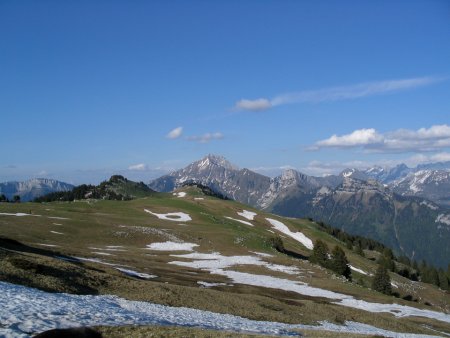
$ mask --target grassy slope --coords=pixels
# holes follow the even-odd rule
[[[230,313],[258,320],[269,320],[293,323],[313,323],[320,320],[339,322],[346,320],[355,320],[395,331],[433,333],[422,327],[423,322],[441,331],[450,332],[449,326],[436,321],[410,318],[397,319],[387,314],[375,314],[331,304],[324,300],[318,300],[285,291],[240,285],[210,289],[199,288],[196,281],[227,282],[226,278],[190,268],[179,267],[166,264],[176,259],[167,252],[148,251],[145,247],[151,243],[177,239],[198,244],[197,252],[219,252],[224,255],[245,255],[252,251],[266,252],[274,255],[268,261],[279,264],[298,266],[303,272],[300,278],[269,271],[263,267],[249,266],[236,267],[232,269],[260,274],[268,274],[284,278],[304,281],[313,286],[344,293],[369,301],[389,303],[394,302],[442,311],[449,311],[450,298],[448,294],[432,286],[419,283],[413,283],[397,275],[392,275],[393,281],[401,287],[397,291],[402,295],[411,294],[420,300],[419,304],[404,301],[376,293],[367,288],[336,278],[329,272],[308,262],[277,253],[266,242],[273,234],[268,231],[271,227],[264,217],[270,217],[281,220],[293,230],[297,229],[314,240],[319,238],[327,242],[330,247],[339,244],[344,248],[351,264],[373,274],[377,266],[374,262],[354,254],[335,239],[318,230],[314,223],[297,219],[285,219],[271,215],[266,215],[258,211],[252,227],[224,218],[226,216],[242,219],[236,212],[251,208],[236,203],[203,196],[194,188],[186,188],[188,196],[181,198],[168,194],[155,194],[150,197],[125,202],[113,201],[85,201],[66,203],[32,204],[0,204],[0,212],[24,212],[42,216],[31,217],[0,216],[1,235],[23,242],[24,246],[0,241],[1,247],[8,247],[10,251],[0,250],[1,259],[0,279],[50,290],[77,293],[113,293],[129,299],[144,300],[175,306],[185,306],[225,313]],[[113,263],[131,266],[133,270],[154,274],[160,277],[149,281],[145,281],[125,276],[111,267],[94,263],[71,263],[55,259],[53,250],[66,255],[97,258]],[[194,219],[186,225],[163,220],[144,212],[144,208],[160,213],[179,211],[187,212]],[[287,249],[305,256],[309,256],[309,250],[290,238],[282,236]],[[361,284],[370,286],[370,277],[353,272],[353,279]],[[126,252],[105,251],[107,245],[122,245]],[[102,256],[95,252],[106,252],[112,256]],[[56,245],[58,247],[46,247],[39,244]],[[61,217],[69,219],[53,219],[48,217]],[[427,301],[434,306],[424,306]],[[204,200],[193,199],[202,196]]]

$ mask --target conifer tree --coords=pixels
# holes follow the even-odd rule
[[[336,245],[332,252],[331,259],[329,263],[330,269],[334,271],[334,272],[347,278],[347,279],[351,279],[351,272],[350,267],[349,267],[347,258],[343,249]]]
[[[329,249],[326,243],[320,240],[320,239],[315,242],[315,243],[312,254],[309,258],[310,262],[317,264],[318,264],[324,267],[328,267],[328,263]]]
[[[449,281],[447,276],[443,269],[439,269],[438,274],[439,283],[439,287],[443,290],[449,290]]]
[[[375,274],[374,278],[372,282],[372,289],[379,292],[389,295],[391,295],[392,292],[391,283],[390,277],[388,271],[385,266],[381,265],[379,265]]]
[[[395,258],[391,249],[387,248],[386,247],[383,251],[382,256],[378,259],[378,263],[381,265],[382,265],[387,269],[394,272],[396,271],[396,267],[394,262],[394,258]]]
[[[363,257],[365,257],[365,254],[360,244],[358,242],[358,244],[355,248],[355,252],[359,255]]]

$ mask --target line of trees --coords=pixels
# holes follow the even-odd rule
[[[321,265],[321,266],[331,270],[337,274],[343,276],[349,280],[351,280],[351,272],[348,260],[343,249],[337,245],[333,248],[331,254],[326,243],[320,240],[317,240],[314,247],[311,255],[309,258],[310,262]]]
[[[11,203],[20,203],[21,201],[21,199],[19,195],[14,195],[12,200],[10,200],[5,196],[7,195],[1,194],[0,197],[0,202]]]
[[[371,239],[356,235],[350,235],[339,229],[331,227],[323,222],[316,223],[320,229],[343,242],[347,248],[362,256],[365,256],[364,250],[376,251],[380,253],[380,258],[376,261],[388,271],[394,272],[413,281],[419,281],[435,285],[444,290],[450,290],[450,263],[446,271],[441,268],[437,268],[429,264],[425,260],[419,263],[404,256],[396,257],[391,249],[381,243]]]

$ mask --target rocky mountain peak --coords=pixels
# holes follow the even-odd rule
[[[284,181],[294,181],[298,179],[299,175],[299,174],[296,170],[292,169],[284,169],[282,172],[281,176],[281,180]]]
[[[227,160],[222,156],[212,154],[208,154],[207,156],[198,161],[193,163],[197,166],[199,170],[204,170],[208,168],[215,167],[213,166],[221,167],[228,170],[238,170],[239,168]]]

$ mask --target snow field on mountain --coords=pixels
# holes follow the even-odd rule
[[[257,213],[245,210],[241,211],[243,212],[237,212],[238,215],[247,219],[251,221],[252,220],[254,220],[254,217],[257,216]]]
[[[273,271],[281,272],[292,275],[295,275],[301,273],[299,269],[295,267],[269,263],[262,260],[261,257],[255,256],[224,256],[219,253],[199,253],[195,252],[190,254],[178,255],[172,255],[170,256],[194,260],[190,262],[175,261],[169,263],[174,265],[190,267],[210,271],[216,271],[216,269],[222,269],[229,268],[233,266],[244,265],[248,265],[261,266]]]
[[[208,271],[212,274],[221,275],[229,278],[234,284],[243,284],[255,286],[289,291],[308,296],[328,298],[335,304],[371,312],[383,312],[390,313],[398,317],[419,316],[434,319],[445,322],[450,323],[450,315],[430,310],[423,310],[407,306],[395,304],[391,304],[373,303],[361,300],[358,300],[351,296],[310,286],[306,283],[272,276],[248,273],[229,270],[230,267],[242,265],[251,265],[262,266],[273,271],[277,271],[292,275],[298,275],[302,272],[295,267],[268,263],[255,256],[223,256],[219,253],[210,253],[212,254],[192,252],[194,253],[179,255],[170,255],[179,258],[189,259],[193,260],[189,262],[183,261],[173,261],[168,263],[175,265],[194,268]]]
[[[117,267],[115,269],[127,275],[132,277],[136,277],[146,279],[150,279],[158,277],[156,275],[152,275],[145,273],[138,272],[133,270],[125,269]]]
[[[191,221],[192,219],[189,214],[182,212],[160,213],[162,214],[156,213],[155,213],[147,209],[144,209],[144,211],[157,217],[160,219],[165,220],[180,222],[184,222]]]
[[[223,216],[226,218],[234,221],[239,222],[243,224],[248,225],[253,227],[254,225],[251,223],[247,221],[241,220],[226,216]]]
[[[349,264],[350,265],[348,265],[351,270],[355,271],[364,275],[368,275],[368,273],[364,271]]]
[[[197,247],[200,245],[193,243],[165,241],[167,242],[158,242],[147,245],[147,249],[151,250],[160,251],[193,251],[193,247]]]
[[[313,242],[306,236],[301,232],[293,232],[283,223],[277,220],[269,218],[265,218],[272,226],[275,229],[296,240],[302,244],[307,248],[311,250],[314,248]]]
[[[447,224],[445,225],[450,225],[450,215],[448,214],[439,214],[435,221],[436,223]]]
[[[39,217],[43,217],[42,215],[25,213],[17,212],[19,213],[0,213],[0,215],[5,216],[12,216],[21,217],[28,216]],[[50,219],[67,220],[68,220],[68,218],[52,216],[43,216]]]
[[[369,325],[353,322],[347,322],[343,325],[332,324],[327,322],[321,322],[318,326],[249,320],[241,317],[182,307],[172,307],[140,301],[131,301],[115,296],[72,295],[59,293],[50,293],[27,287],[0,282],[0,321],[2,325],[0,329],[0,336],[11,338],[28,337],[32,334],[55,328],[108,325],[108,326],[139,325],[175,325],[220,330],[230,330],[245,333],[256,333],[278,335],[293,335],[296,329],[323,330],[339,332],[349,332],[400,338],[406,337],[417,338],[432,337],[425,335],[398,333],[377,328]]]

